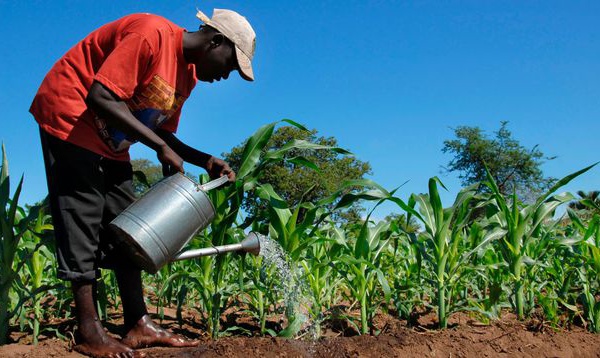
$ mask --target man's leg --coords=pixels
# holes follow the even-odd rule
[[[115,273],[117,280],[122,301],[123,309],[125,333],[127,332],[135,326],[142,317],[148,314],[146,306],[143,297],[143,292],[141,275],[141,271],[133,267],[129,269],[119,268],[115,270]]]
[[[115,272],[117,279],[122,300],[126,334],[122,341],[123,343],[132,348],[140,348],[154,346],[187,347],[195,347],[201,342],[197,340],[188,340],[181,336],[176,335],[167,330],[162,328],[154,323],[149,316],[144,302],[141,275],[140,269],[116,269]]]
[[[197,346],[200,342],[196,340],[188,340],[172,333],[155,324],[150,318],[144,301],[141,274],[141,270],[135,266],[131,259],[123,255],[123,250],[119,250],[119,244],[115,240],[114,234],[109,228],[109,223],[135,200],[132,182],[132,169],[129,162],[120,162],[108,160],[103,160],[102,169],[105,174],[106,200],[100,233],[100,245],[105,257],[103,265],[114,270],[117,280],[122,301],[125,327],[126,334],[122,342],[132,348],[155,346],[188,347]]]
[[[93,281],[72,281],[72,289],[75,302],[76,314],[78,324],[77,339],[75,350],[81,353],[95,357],[116,357],[120,358],[131,357],[142,357],[145,355],[137,352],[107,335],[102,325],[99,320],[96,310],[96,303],[94,299],[94,292],[95,286]]]
[[[78,331],[75,349],[81,353],[97,357],[127,357],[142,356],[123,344],[107,335],[99,321],[96,310],[95,291],[96,270],[94,264],[98,238],[94,228],[94,217],[98,216],[95,209],[97,201],[104,201],[100,199],[88,179],[96,177],[98,173],[94,173],[94,161],[98,159],[97,155],[60,140],[40,131],[46,171],[50,202],[50,207],[53,220],[56,244],[59,278],[70,281],[75,301]],[[101,214],[102,205],[98,210]]]

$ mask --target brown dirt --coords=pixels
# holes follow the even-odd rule
[[[176,332],[191,337],[199,337],[204,341],[199,347],[182,349],[166,348],[154,348],[144,349],[148,357],[354,357],[581,357],[600,357],[600,335],[588,333],[581,327],[573,327],[569,330],[554,330],[538,322],[519,322],[506,313],[502,320],[485,325],[475,321],[465,314],[455,314],[450,321],[450,328],[443,331],[427,329],[435,324],[435,317],[430,314],[420,317],[415,327],[408,327],[406,322],[387,316],[379,316],[376,325],[382,329],[379,335],[351,336],[353,331],[346,329],[341,333],[339,324],[329,324],[324,333],[325,337],[315,341],[247,336],[235,336],[222,338],[214,341],[207,337],[194,316],[188,315],[184,317],[186,323],[181,327],[175,322],[173,312],[167,310],[165,319],[160,323]],[[12,338],[15,343],[0,347],[0,357],[82,357],[71,349],[69,342],[53,337],[42,337],[38,346],[30,345],[31,337],[21,333],[13,333]],[[69,337],[73,328],[73,321],[67,320],[46,323]],[[119,318],[115,317],[106,323],[109,332],[116,336],[119,332]],[[241,322],[234,315],[223,321],[235,322],[239,326]]]

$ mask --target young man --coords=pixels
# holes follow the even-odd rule
[[[155,150],[165,173],[183,172],[183,161],[205,168],[212,178],[227,175],[230,181],[235,181],[235,174],[224,161],[186,145],[175,137],[182,106],[198,80],[212,82],[227,78],[236,69],[245,80],[253,81],[251,61],[254,55],[255,33],[246,19],[233,11],[215,9],[211,19],[199,11],[197,17],[204,22],[198,32],[188,32],[160,16],[140,14],[127,16],[97,29],[68,51],[53,67],[45,77],[29,110],[39,124],[46,169],[51,209],[55,230],[59,278],[71,281],[75,301],[78,326],[76,349],[82,353],[99,357],[130,357],[142,355],[136,348],[158,345],[179,347],[198,345],[198,341],[187,340],[157,326],[149,318],[143,298],[141,271],[126,257],[121,257],[113,236],[107,229],[108,223],[133,201],[132,172],[128,149],[133,142],[139,141]],[[123,303],[125,334],[120,342],[106,335],[96,312],[96,283],[100,267],[114,269]]]

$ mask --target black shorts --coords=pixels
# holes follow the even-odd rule
[[[132,262],[119,249],[114,236],[108,229],[108,224],[135,200],[135,196],[132,183],[132,168],[130,162],[112,160],[52,136],[40,129],[49,193],[50,204],[56,242],[56,255],[58,263],[58,278],[75,281],[92,280],[99,277],[99,267],[112,269],[127,268],[135,268]]]

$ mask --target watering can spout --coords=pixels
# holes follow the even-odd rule
[[[238,243],[226,245],[209,247],[185,251],[179,253],[172,257],[170,261],[177,261],[211,255],[223,254],[228,252],[239,251],[247,252],[256,255],[260,254],[260,244],[259,235],[253,232],[249,233],[245,239]]]
[[[242,250],[245,252],[250,253],[257,256],[260,252],[260,242],[258,234],[252,232],[248,234],[248,235],[241,243]]]

